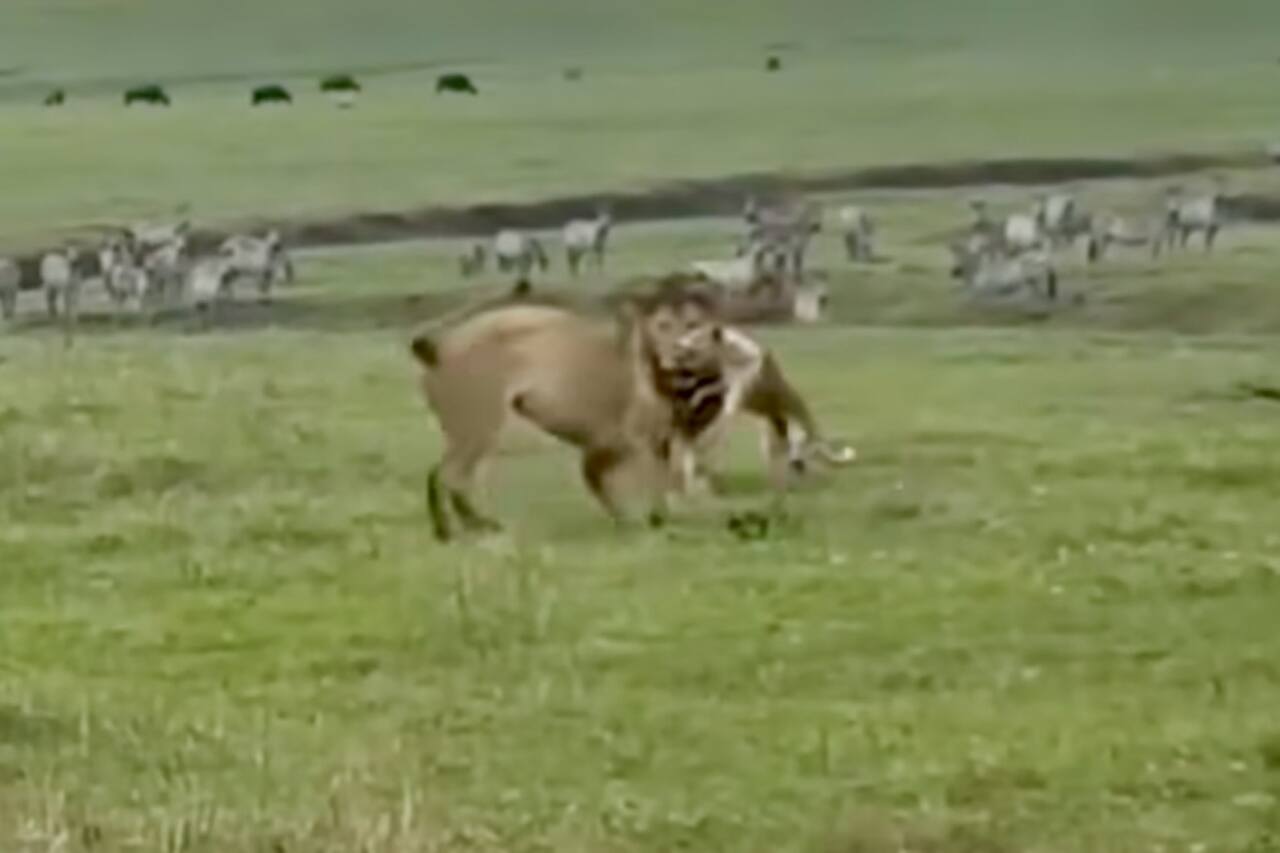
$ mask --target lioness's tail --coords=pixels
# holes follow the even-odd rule
[[[820,439],[813,442],[813,449],[824,462],[833,466],[841,466],[852,464],[857,458],[857,452],[854,447],[844,442],[825,439]]]
[[[437,345],[430,335],[426,333],[420,333],[411,340],[410,349],[412,353],[422,365],[428,368],[433,368],[437,366],[439,361],[439,354]]]

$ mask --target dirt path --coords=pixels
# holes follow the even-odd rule
[[[1150,158],[1028,158],[887,166],[804,176],[781,174],[751,174],[712,179],[667,182],[646,190],[561,196],[534,202],[431,207],[404,211],[355,214],[335,218],[272,223],[283,231],[291,245],[304,248],[386,242],[418,238],[488,236],[501,227],[556,228],[572,217],[588,215],[601,205],[608,205],[620,221],[649,221],[738,214],[746,195],[768,196],[789,193],[812,193],[863,190],[942,189],[996,184],[1041,185],[1080,180],[1155,178],[1215,169],[1257,167],[1266,163],[1261,156],[1170,155]]]

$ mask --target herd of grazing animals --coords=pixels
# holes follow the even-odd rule
[[[352,107],[363,90],[363,85],[351,74],[334,74],[320,79],[319,90],[338,106],[344,108]],[[173,100],[167,88],[158,83],[146,83],[130,87],[123,92],[122,101],[127,108],[137,105],[160,107],[171,107]],[[250,104],[254,107],[269,105],[292,105],[295,95],[286,87],[278,82],[254,86],[250,92]],[[455,72],[440,74],[435,81],[435,93],[456,93],[479,95],[479,89],[469,75]],[[45,107],[55,108],[64,106],[68,100],[68,92],[61,87],[49,91],[42,102]],[[572,79],[579,79],[582,73],[578,69],[578,76]]]
[[[67,332],[75,329],[87,289],[100,291],[100,296],[121,315],[189,306],[202,313],[233,296],[233,285],[242,280],[255,285],[261,301],[269,301],[275,284],[294,280],[294,267],[279,233],[273,230],[260,235],[240,234],[229,237],[213,251],[201,254],[193,251],[187,223],[162,225],[137,225],[120,229],[91,248],[73,243],[43,252],[35,262],[35,278],[50,319],[60,321]],[[15,318],[22,284],[21,266],[15,259],[0,257],[0,308],[6,321]]]
[[[1200,195],[1187,196],[1179,186],[1167,189],[1163,203],[1139,220],[1114,214],[1096,215],[1082,208],[1074,196],[1062,192],[1038,196],[1030,210],[1014,212],[1004,217],[994,217],[985,201],[977,199],[969,203],[974,217],[960,238],[951,243],[953,277],[961,280],[973,296],[1001,296],[1032,293],[1052,303],[1060,297],[1057,255],[1084,240],[1086,260],[1091,264],[1101,262],[1114,247],[1140,248],[1149,252],[1153,258],[1170,251],[1187,248],[1198,235],[1206,252],[1212,251],[1225,222],[1222,181],[1215,179],[1212,189]]]

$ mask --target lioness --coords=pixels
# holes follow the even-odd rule
[[[494,451],[506,421],[516,415],[582,451],[581,472],[590,491],[614,518],[621,516],[612,484],[613,475],[627,465],[641,465],[651,488],[653,521],[663,518],[669,481],[663,458],[671,443],[675,420],[668,376],[696,362],[703,373],[715,375],[714,357],[700,351],[719,343],[710,301],[699,295],[661,293],[628,299],[620,324],[594,319],[560,307],[528,303],[499,305],[467,317],[442,332],[418,334],[410,347],[423,368],[421,387],[442,428],[445,446],[443,456],[428,476],[428,505],[435,534],[442,542],[454,534],[445,498],[464,527],[476,531],[496,530],[499,524],[477,511],[471,493],[477,469]]]
[[[683,342],[692,358],[702,359],[703,370],[688,362],[676,374],[683,378],[675,409],[676,431],[669,460],[681,489],[687,493],[704,484],[710,469],[710,458],[733,416],[741,411],[763,420],[764,451],[773,487],[780,492],[787,487],[791,473],[804,473],[813,461],[833,465],[848,465],[857,457],[853,447],[826,439],[804,398],[786,378],[773,354],[738,328],[713,326],[691,331]]]

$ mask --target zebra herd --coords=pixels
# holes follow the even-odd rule
[[[277,231],[229,236],[211,252],[195,252],[187,223],[137,225],[123,228],[91,247],[73,243],[44,252],[36,261],[35,271],[48,315],[70,329],[77,323],[83,298],[96,287],[119,315],[153,313],[163,309],[188,306],[203,314],[233,296],[234,284],[246,281],[252,283],[262,301],[268,301],[277,282],[294,280],[293,264]],[[22,280],[20,264],[14,259],[0,257],[0,308],[6,321],[15,317]]]
[[[1167,189],[1162,202],[1146,217],[1127,217],[1115,214],[1095,215],[1083,207],[1075,197],[1065,192],[1038,196],[1030,210],[1016,211],[1004,217],[994,216],[984,200],[971,200],[972,220],[959,239],[951,243],[953,277],[961,280],[973,295],[1032,293],[1052,302],[1059,298],[1057,254],[1084,241],[1086,261],[1091,264],[1101,262],[1115,247],[1146,250],[1154,259],[1163,253],[1186,248],[1198,236],[1206,252],[1212,250],[1224,224],[1222,183],[1218,180],[1209,192],[1188,196],[1179,186]]]
[[[496,233],[490,244],[474,243],[459,258],[460,272],[465,279],[483,273],[491,257],[495,269],[502,273],[514,273],[518,280],[527,280],[534,270],[545,271],[550,267],[550,259],[542,242],[537,236],[518,229],[504,228]],[[567,270],[576,278],[586,260],[598,271],[603,270],[613,223],[612,212],[602,208],[593,218],[569,220],[561,232]]]

